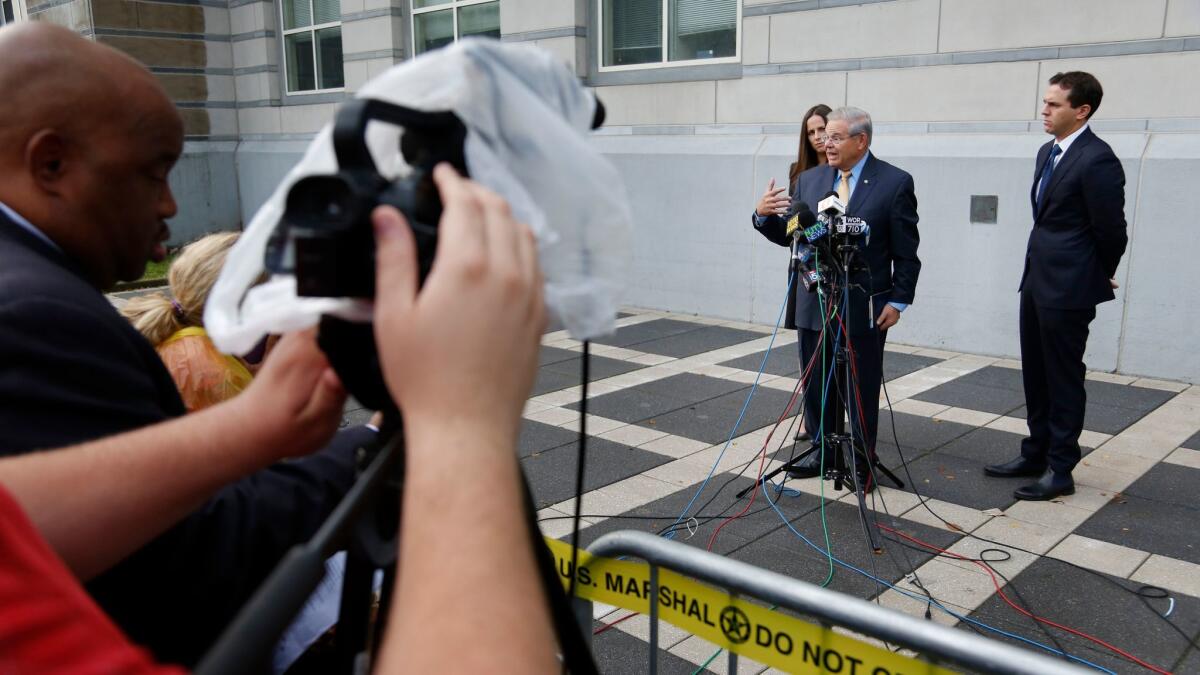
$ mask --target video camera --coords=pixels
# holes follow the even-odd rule
[[[453,112],[424,112],[380,100],[363,98],[346,101],[337,112],[331,136],[338,166],[337,173],[304,177],[289,189],[282,218],[270,238],[264,256],[264,266],[273,273],[295,275],[297,296],[372,299],[375,294],[375,243],[370,214],[380,205],[391,205],[403,213],[414,235],[417,247],[419,283],[423,283],[431,268],[436,251],[442,203],[431,175],[436,164],[448,161],[462,176],[469,176],[464,152],[467,128]],[[324,316],[320,322],[319,343],[343,382],[359,402],[374,410],[392,410],[394,406],[381,374],[372,325]],[[366,143],[366,130],[372,120],[402,127],[399,150],[410,169],[408,174],[390,181],[380,173]],[[597,99],[592,125],[595,129],[603,123],[604,108]]]
[[[464,175],[468,174],[463,150],[467,129],[451,112],[423,112],[378,100],[364,98],[347,101],[338,111],[331,134],[339,171],[333,174],[308,176],[296,182],[287,194],[285,210],[265,249],[264,266],[273,274],[294,274],[298,296],[372,298],[375,294],[375,244],[370,215],[378,205],[392,205],[405,215],[416,241],[419,279],[422,283],[430,270],[437,245],[437,227],[443,209],[431,171],[440,162],[448,162]],[[394,406],[380,370],[372,326],[327,316],[320,320],[319,343],[348,390],[363,404],[375,410],[392,410]],[[399,146],[411,172],[391,182],[381,175],[366,143],[366,126],[374,120],[404,127]]]
[[[427,277],[437,245],[437,225],[443,209],[431,171],[440,162],[448,162],[465,176],[467,171],[463,149],[467,131],[461,121],[450,112],[423,112],[373,99],[352,99],[338,110],[332,133],[338,169],[336,174],[308,176],[294,183],[287,195],[285,212],[268,246],[265,263],[270,272],[294,274],[299,296],[374,298],[375,288],[374,237],[370,219],[372,211],[379,205],[392,205],[405,215],[416,239],[420,281]],[[391,182],[380,174],[366,144],[365,134],[368,123],[377,120],[403,127],[400,150],[411,169],[409,174]],[[290,256],[284,249],[290,240],[294,246]]]
[[[378,435],[355,453],[357,477],[349,492],[309,542],[292,549],[223,635],[197,673],[258,673],[272,646],[323,577],[325,559],[342,549],[347,555],[332,673],[362,670],[384,624],[370,621],[375,571],[385,570],[377,617],[385,617],[394,579],[405,450],[402,417],[383,381],[373,327],[376,263],[372,213],[379,205],[391,205],[404,214],[415,239],[417,275],[423,283],[436,257],[443,206],[431,171],[445,161],[466,177],[469,165],[477,182],[503,196],[537,239],[547,307],[575,336],[585,340],[611,331],[632,218],[615,167],[589,142],[587,129],[601,125],[605,113],[597,100],[557,58],[536,48],[482,39],[467,39],[396,66],[360,87],[357,98],[344,102],[330,125],[317,134],[302,158],[258,211],[228,258],[206,308],[205,322],[218,349],[239,354],[267,333],[289,332],[319,324],[319,343],[346,389],[366,408],[384,412]],[[526,489],[526,524],[566,667],[572,672],[595,673],[595,666],[537,526],[532,501]]]

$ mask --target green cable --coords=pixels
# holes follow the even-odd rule
[[[834,577],[835,571],[825,509],[826,499],[824,489],[824,479],[825,431],[823,427],[827,395],[827,367],[826,350],[827,336],[823,330],[821,334],[822,369],[821,389],[822,393],[821,420],[818,424],[818,428],[821,432],[821,442],[820,475],[822,479],[820,483],[820,514],[829,566],[827,577],[819,586],[825,589]],[[822,308],[824,307],[822,285],[818,281],[818,298]],[[814,252],[814,260],[819,270],[819,252]],[[824,326],[828,326],[834,315],[825,318]]]
[[[690,675],[699,675],[724,649],[718,648],[708,659],[695,670]]]
[[[820,494],[820,512],[829,566],[827,577],[819,586],[824,589],[832,582],[835,572],[832,551],[825,510],[826,499],[824,491],[824,480],[822,480]],[[820,466],[821,477],[824,473],[824,448],[825,440],[823,425],[827,392],[826,388],[822,385],[821,423],[817,426],[822,430]],[[703,671],[723,652],[723,648],[718,648],[707,660],[693,671],[690,675],[698,675]],[[827,375],[826,358],[826,339],[822,332],[821,346],[822,352],[822,383],[826,382]],[[826,324],[836,316],[836,309],[826,320]],[[814,252],[816,257],[813,259],[819,264],[819,255]],[[823,295],[820,286],[818,286],[818,296]],[[772,605],[769,610],[775,610],[779,605]],[[803,417],[803,404],[801,414]]]

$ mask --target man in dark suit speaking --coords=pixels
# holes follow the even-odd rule
[[[1020,289],[1020,338],[1029,435],[1022,443],[1020,457],[1007,463],[985,467],[987,475],[1004,477],[1041,476],[1037,482],[1014,491],[1017,499],[1046,500],[1075,492],[1071,472],[1082,456],[1078,441],[1083,425],[1086,402],[1084,352],[1096,305],[1114,299],[1116,269],[1128,243],[1124,215],[1124,172],[1112,149],[1089,129],[1088,121],[1100,104],[1103,93],[1097,78],[1085,72],[1066,72],[1051,77],[1043,101],[1044,130],[1055,137],[1040,148],[1031,193],[1033,227],[1029,239]]]
[[[797,290],[796,315],[802,363],[807,364],[817,355],[824,353],[824,364],[819,356],[811,370],[805,394],[806,420],[815,445],[824,446],[824,452],[813,452],[789,472],[796,477],[813,477],[833,462],[830,445],[822,443],[822,435],[835,427],[828,400],[847,388],[831,379],[834,340],[852,346],[854,367],[851,376],[858,389],[847,406],[854,435],[869,453],[874,453],[882,372],[882,360],[887,331],[899,321],[902,313],[913,301],[921,264],[916,252],[919,244],[917,205],[912,176],[870,153],[873,127],[870,116],[861,109],[846,107],[832,111],[827,119],[825,148],[829,164],[812,168],[800,174],[789,209],[793,213],[801,201],[813,209],[831,190],[846,204],[846,215],[860,218],[870,226],[870,237],[855,237],[862,267],[851,272],[848,305],[833,297],[840,319],[828,325],[822,350],[822,327],[829,313],[816,294]],[[784,247],[790,244],[783,209],[772,203],[770,189],[757,207],[753,224],[766,238]],[[861,457],[857,460],[859,484],[868,490],[873,488],[873,477]]]

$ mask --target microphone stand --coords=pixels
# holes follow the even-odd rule
[[[906,485],[879,461],[877,454],[864,448],[863,439],[854,436],[855,424],[851,424],[847,434],[845,413],[859,413],[861,422],[861,405],[850,406],[853,400],[861,403],[860,399],[850,398],[858,391],[857,378],[852,376],[851,361],[853,350],[847,330],[843,329],[841,334],[845,341],[839,340],[835,353],[835,382],[840,382],[844,387],[844,391],[833,397],[834,431],[829,440],[835,447],[834,453],[835,465],[832,475],[835,491],[840,491],[845,486],[850,487],[855,493],[859,509],[860,520],[872,550],[877,554],[882,553],[881,536],[876,522],[867,516],[868,510],[865,496],[869,482],[874,479],[874,469],[884,473],[900,490]],[[842,268],[841,291],[849,315],[850,271],[855,261],[856,246],[847,243],[838,247],[843,260]],[[865,468],[865,482],[859,480],[856,460],[861,460]],[[827,470],[826,477],[831,477]]]
[[[851,347],[846,340],[836,340],[838,346],[833,350],[835,383],[844,385],[844,391],[834,390],[834,395],[825,401],[823,415],[824,419],[833,418],[833,433],[822,433],[822,444],[816,444],[766,474],[753,485],[738,492],[736,497],[740,499],[753,490],[796,465],[827,444],[832,448],[833,466],[826,466],[823,478],[834,481],[834,489],[839,491],[848,486],[856,493],[861,520],[873,551],[877,553],[882,552],[878,530],[867,516],[866,485],[859,484],[853,458],[859,457],[868,468],[868,481],[873,470],[877,469],[899,488],[904,489],[906,484],[879,461],[878,456],[864,448],[861,439],[854,437],[852,424],[851,433],[847,433],[845,416],[855,390],[850,387],[853,382],[850,365]],[[845,297],[847,304],[850,290],[849,273],[855,262],[857,247],[851,244],[845,244],[838,247],[843,263],[837,273],[823,275],[829,282],[831,297]],[[842,329],[826,316],[821,336],[823,341]],[[798,241],[793,239],[792,273],[797,274],[799,265]]]

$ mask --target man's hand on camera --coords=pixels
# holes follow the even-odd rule
[[[784,215],[787,211],[791,199],[784,193],[787,187],[775,188],[775,179],[770,179],[767,187],[756,207],[756,213],[761,217],[767,217],[771,215]]]
[[[425,429],[435,435],[473,429],[503,443],[515,443],[521,411],[532,386],[545,318],[541,276],[534,237],[526,226],[514,220],[508,205],[500,196],[460,176],[447,164],[437,166],[433,174],[444,205],[435,260],[424,287],[418,292],[415,242],[401,213],[390,207],[378,207],[373,215],[377,246],[377,291],[375,305],[375,331],[386,383],[405,417],[409,435],[418,435]]]
[[[535,547],[524,519],[521,477],[515,449],[521,412],[532,385],[545,318],[536,244],[529,229],[514,220],[504,200],[441,164],[433,172],[444,207],[435,259],[424,286],[418,289],[414,238],[399,211],[387,206],[374,211],[377,274],[374,325],[385,381],[404,417],[406,460],[398,579],[378,672],[494,671],[497,663],[509,671],[556,673],[560,669],[547,602],[536,574]],[[469,644],[479,648],[455,653],[438,646]],[[470,616],[445,609],[467,605],[480,608]],[[479,592],[492,579],[505,579],[503,583]],[[520,626],[520,631],[494,630],[494,626]],[[446,538],[447,530],[462,536]]]
[[[316,328],[284,336],[270,352],[254,380],[244,393],[226,404],[233,407],[245,425],[242,433],[258,435],[262,449],[278,458],[306,455],[323,447],[338,428],[346,397],[346,392],[316,342]]]

